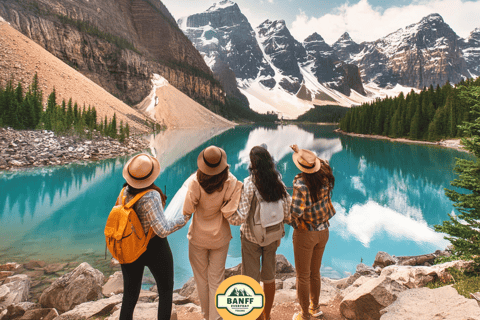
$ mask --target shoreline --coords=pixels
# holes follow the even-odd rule
[[[349,136],[356,137],[373,139],[380,140],[387,140],[393,142],[397,142],[411,144],[420,144],[425,145],[438,146],[457,150],[462,152],[471,153],[465,149],[461,143],[461,139],[451,139],[443,140],[435,142],[418,140],[413,140],[405,138],[391,138],[387,136],[376,135],[362,134],[345,132],[340,129],[335,129],[334,132]]]
[[[94,132],[91,139],[75,136],[60,136],[51,131],[43,130],[17,130],[10,128],[0,128],[0,173],[5,173],[26,170],[34,168],[62,166],[77,163],[87,163],[130,155],[149,149],[149,144],[147,140],[136,136],[125,139],[123,143],[113,138],[100,136],[98,133]]]

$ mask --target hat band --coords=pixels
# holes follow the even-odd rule
[[[217,167],[221,162],[223,155],[221,151],[221,156],[218,162],[214,164],[211,163],[207,160],[206,159],[204,155],[204,152],[203,155],[203,159],[205,163],[208,167],[213,168]]]
[[[135,180],[140,181],[148,179],[153,173],[154,169],[154,166],[152,162],[152,168],[150,172],[145,176],[140,178],[138,178],[134,176],[130,173],[129,169],[129,167],[127,171],[131,178],[133,178]],[[150,158],[151,162],[153,161]]]
[[[304,165],[299,161],[298,160],[298,164],[304,168],[309,169],[313,169],[315,166],[315,162],[314,164],[310,166]]]

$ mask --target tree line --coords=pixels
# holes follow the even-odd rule
[[[461,87],[480,87],[480,77],[475,80],[471,79],[463,80],[457,85],[453,86],[448,82],[443,86],[424,88],[419,94],[412,90],[406,96],[402,93],[395,98],[389,97],[364,104],[358,107],[351,108],[341,120],[339,126],[342,131],[355,133],[381,135],[396,138],[408,138],[414,140],[425,140],[436,141],[447,138],[461,137],[463,133],[457,128],[465,121],[472,121],[470,111],[472,103],[462,97],[459,93]]]
[[[50,130],[58,134],[85,136],[91,138],[94,130],[98,131],[102,135],[118,139],[123,142],[128,137],[131,131],[127,122],[124,127],[123,120],[117,126],[116,113],[109,122],[107,117],[102,121],[97,122],[97,115],[95,107],[87,106],[79,107],[77,103],[73,103],[71,97],[67,103],[64,99],[59,106],[57,102],[55,89],[54,88],[48,97],[45,111],[42,104],[43,94],[39,87],[38,77],[35,73],[31,84],[25,92],[21,82],[14,88],[13,80],[9,80],[4,88],[0,85],[0,127],[11,127],[18,130],[35,129],[39,129]]]
[[[350,109],[345,107],[343,107],[336,105],[329,105],[321,106],[315,105],[314,108],[309,110],[305,113],[299,116],[296,121],[301,122],[316,122],[335,123],[339,122],[346,114]]]

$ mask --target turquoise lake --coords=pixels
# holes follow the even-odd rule
[[[453,171],[456,158],[472,158],[466,153],[435,146],[401,143],[345,136],[335,133],[333,126],[278,126],[264,127],[240,126],[223,132],[216,130],[172,130],[150,137],[153,152],[161,162],[162,172],[155,184],[166,190],[168,198],[167,206],[179,206],[181,201],[172,199],[183,183],[195,170],[198,153],[207,146],[213,144],[222,147],[227,153],[231,171],[240,181],[248,176],[248,153],[253,146],[266,143],[287,186],[291,186],[294,176],[299,172],[291,160],[292,151],[288,146],[295,143],[302,148],[313,150],[321,157],[330,161],[336,179],[332,200],[337,213],[331,220],[330,237],[322,263],[322,276],[340,278],[354,272],[357,264],[362,261],[371,266],[378,251],[384,251],[397,256],[422,254],[445,248],[449,243],[433,230],[433,225],[442,223],[454,209],[452,203],[444,194],[444,188],[450,188],[450,181],[456,177]],[[108,260],[104,260],[105,246],[103,231],[108,214],[123,184],[122,169],[128,158],[120,158],[87,164],[78,164],[55,168],[44,168],[18,172],[0,174],[0,264],[9,261],[23,262],[31,260],[43,260],[48,262],[71,261],[88,262],[94,265],[108,265]],[[175,288],[180,287],[192,274],[188,258],[187,226],[168,237],[175,261]],[[241,262],[239,227],[232,227],[232,234],[226,268],[234,266]],[[286,235],[276,253],[283,254],[293,265],[292,229],[287,225]]]

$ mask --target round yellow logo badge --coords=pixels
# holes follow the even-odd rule
[[[264,293],[260,284],[252,278],[244,275],[237,275],[224,280],[217,290],[216,295],[216,307],[221,317],[225,320],[233,320],[237,319],[248,320],[254,320],[258,318],[262,312],[264,307]]]

